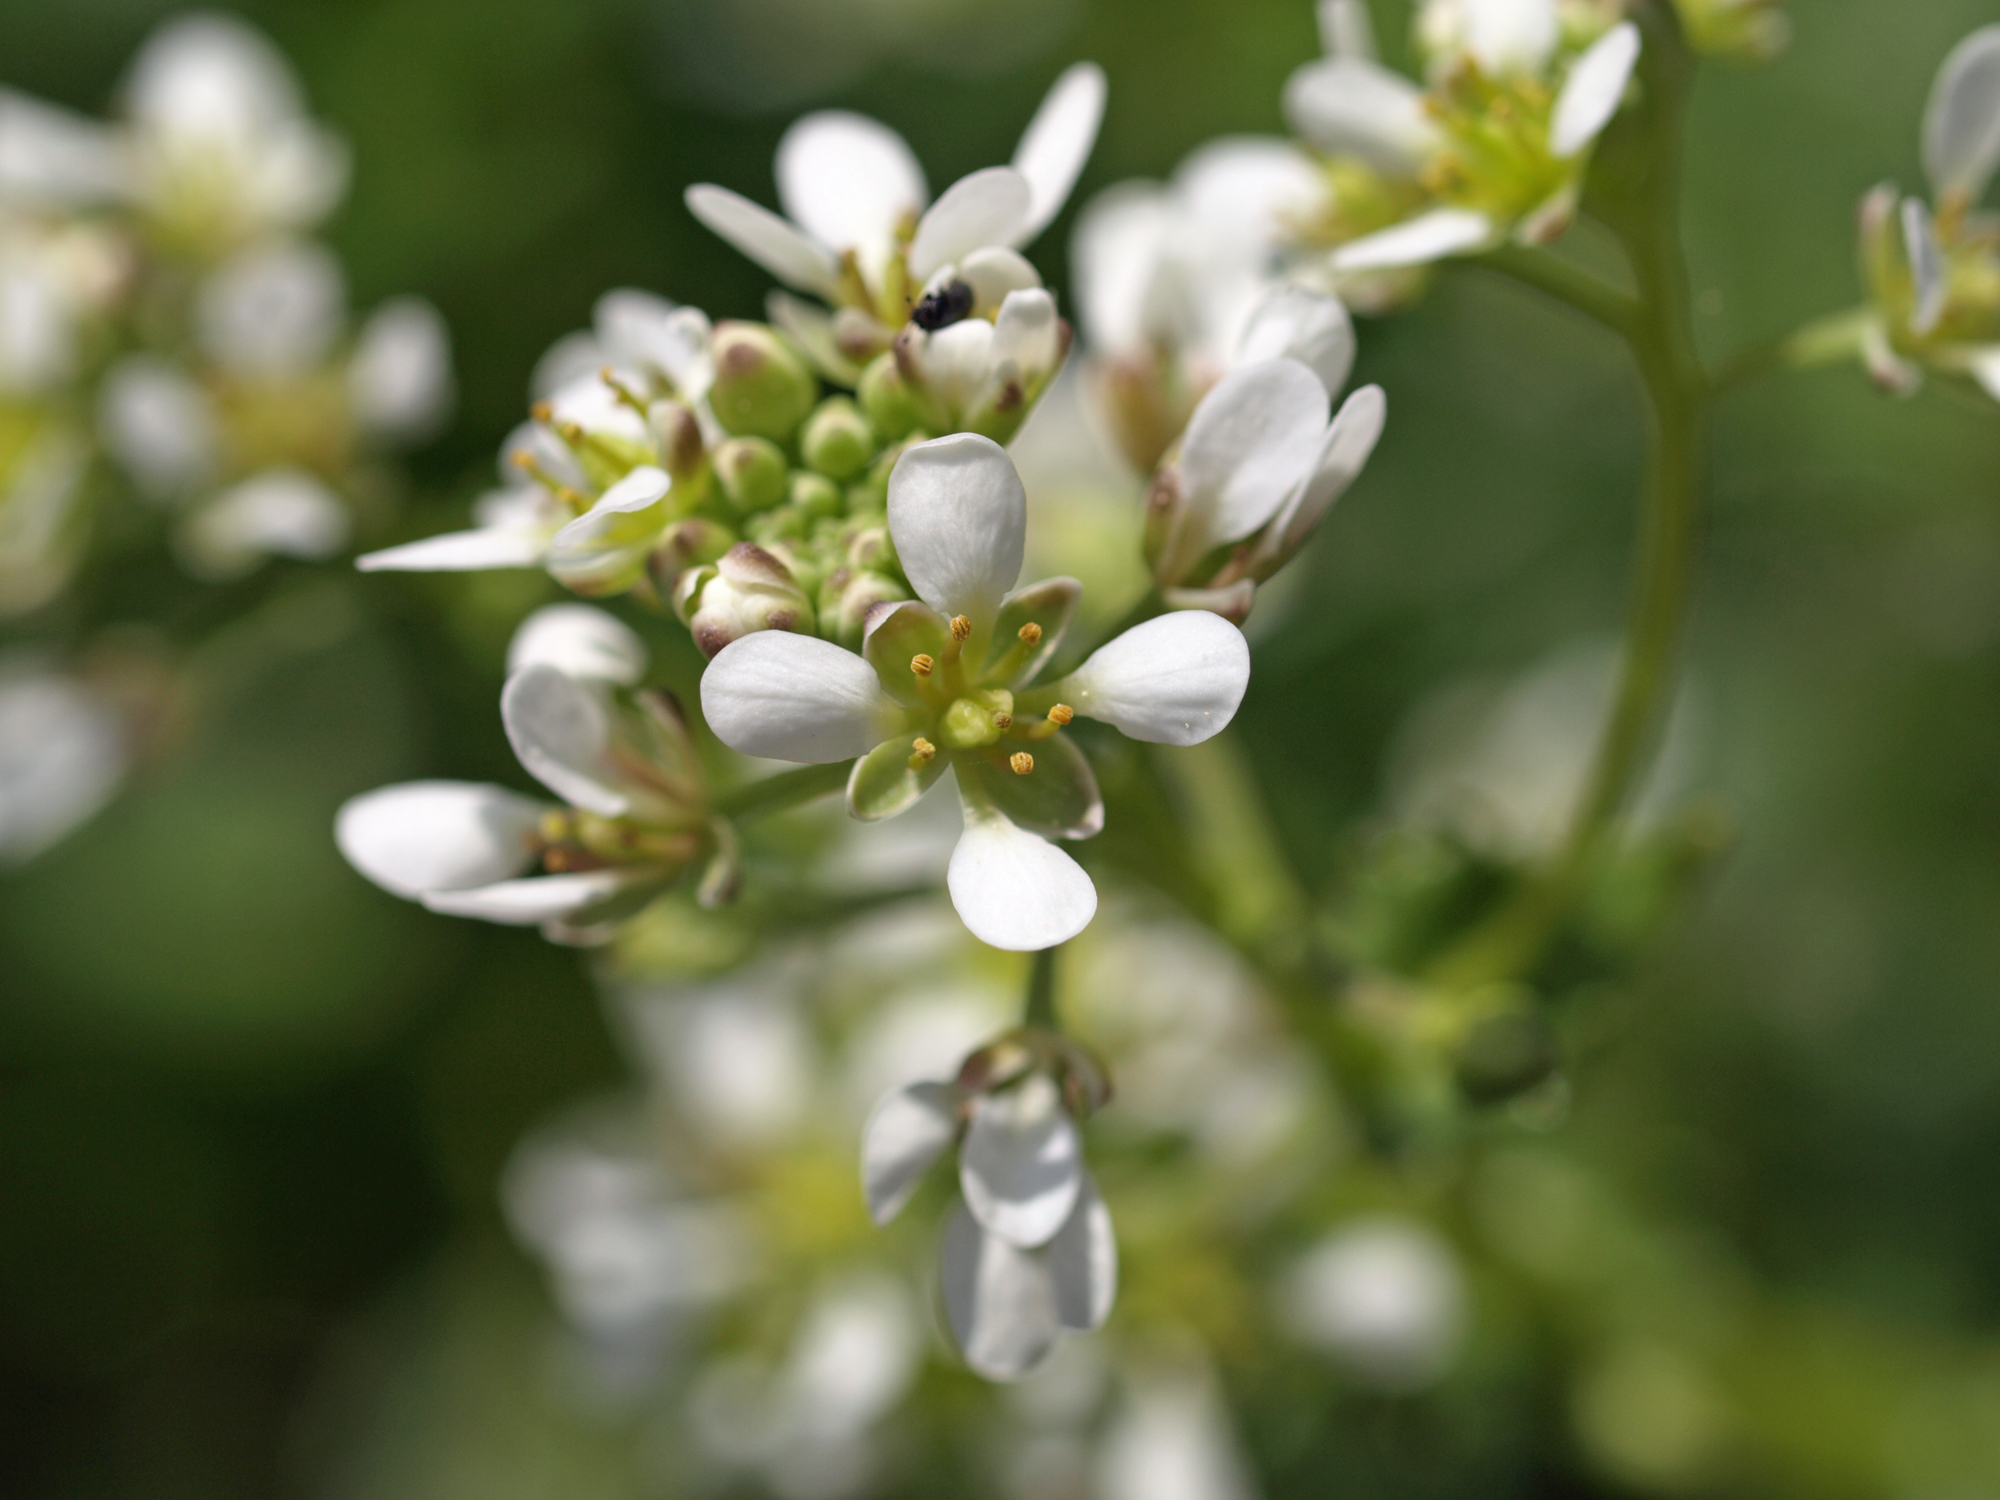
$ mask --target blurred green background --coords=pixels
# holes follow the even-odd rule
[[[534,1309],[539,1281],[501,1231],[494,1184],[512,1143],[552,1106],[621,1075],[581,960],[528,934],[433,917],[371,889],[340,862],[327,833],[345,795],[428,774],[520,783],[495,713],[506,632],[546,585],[509,577],[461,586],[279,567],[235,600],[246,613],[215,634],[200,589],[128,557],[85,581],[98,619],[149,621],[202,654],[204,700],[119,802],[0,886],[0,1492],[23,1496],[381,1495],[330,1415],[372,1329],[432,1329],[436,1368],[400,1374],[411,1390],[534,1382],[526,1349],[447,1337],[472,1304]],[[2000,1426],[2000,412],[1941,392],[1886,402],[1857,370],[1833,369],[1747,388],[1721,414],[1691,666],[1702,729],[1697,784],[1717,794],[1738,834],[1579,1078],[1565,1139],[1639,1215],[1674,1225],[1672,1266],[1606,1262],[1605,1279],[1690,1276],[1719,1256],[1771,1321],[1761,1399],[1728,1420],[1764,1424],[1794,1463],[1719,1485],[1730,1492],[1885,1493],[1925,1496],[1925,1467],[1842,1444],[1930,1441],[1881,1407],[1935,1383],[1990,1445]],[[355,184],[331,231],[361,307],[403,290],[433,298],[455,333],[460,416],[417,462],[419,533],[454,522],[525,406],[528,370],[609,286],[639,285],[724,315],[757,315],[765,279],[688,218],[679,191],[706,178],[769,200],[771,151],[792,113],[831,102],[877,114],[910,137],[936,185],[1005,156],[1049,79],[1079,56],[1107,67],[1110,114],[1076,200],[1121,177],[1158,174],[1214,134],[1280,130],[1279,87],[1318,46],[1306,0],[1017,0],[1017,4],[769,0],[278,0],[241,9],[297,63],[315,110],[353,143]],[[1358,824],[1381,810],[1385,761],[1403,715],[1442,683],[1527,669],[1572,641],[1616,632],[1625,595],[1643,419],[1622,353],[1595,330],[1512,287],[1463,270],[1408,316],[1363,326],[1360,374],[1390,391],[1388,437],[1310,557],[1298,604],[1260,649],[1240,729],[1296,863],[1316,888],[1339,879]],[[1792,50],[1767,70],[1709,70],[1694,108],[1688,233],[1705,344],[1721,354],[1857,300],[1851,212],[1875,180],[1918,181],[1917,120],[1938,60],[1992,10],[1977,0],[1804,0]],[[1246,1430],[1271,1495],[1618,1494],[1649,1479],[1644,1453],[1621,1471],[1581,1451],[1569,1408],[1528,1384],[1495,1393],[1371,1407],[1326,1441]],[[99,113],[143,33],[176,7],[122,0],[0,6],[0,75],[8,85]],[[429,1494],[623,1494],[577,1434],[540,1434],[505,1474],[437,1470]],[[477,1453],[478,1421],[434,1394],[400,1413]],[[1072,208],[1035,252],[1058,289]],[[1377,0],[1377,31],[1399,52],[1407,8]]]

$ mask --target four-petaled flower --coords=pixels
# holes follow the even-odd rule
[[[439,912],[513,925],[536,925],[558,942],[602,942],[616,920],[636,910],[705,854],[710,857],[701,888],[705,899],[725,898],[734,880],[734,838],[708,815],[700,766],[677,709],[661,694],[637,693],[628,712],[611,691],[637,683],[646,671],[646,651],[635,635],[616,620],[586,605],[553,605],[530,616],[514,637],[501,707],[506,732],[523,766],[568,805],[557,808],[498,786],[448,781],[422,781],[389,786],[351,798],[336,816],[336,842],[354,867],[381,887]]]
[[[950,861],[947,886],[972,933],[996,947],[1029,951],[1054,946],[1081,931],[1096,910],[1090,877],[1048,839],[1086,839],[1102,827],[1103,808],[1090,764],[1062,730],[1077,714],[1107,721],[1135,739],[1178,745],[1198,744],[1228,725],[1248,684],[1249,654],[1239,631],[1217,615],[1192,610],[1154,618],[1111,641],[1056,684],[1030,687],[1054,652],[1081,596],[1077,581],[1060,577],[1013,590],[1023,559],[1027,507],[1021,481],[1003,450],[986,438],[961,433],[913,446],[899,459],[888,484],[888,530],[917,600],[877,606],[868,619],[861,656],[816,638],[775,630],[744,636],[717,654],[701,680],[703,714],[718,738],[747,754],[813,764],[858,757],[848,783],[848,809],[864,821],[887,817],[911,806],[949,768],[955,770],[966,826]]]
[[[1053,1351],[1063,1330],[1090,1331],[1102,1325],[1116,1296],[1117,1250],[1111,1217],[1084,1162],[1079,1121],[1104,1102],[1108,1092],[1101,1069],[1080,1048],[1044,1033],[1024,1031],[972,1053],[953,1082],[919,1082],[891,1092],[878,1103],[863,1132],[862,1184],[872,1218],[884,1225],[902,1211],[935,1160],[956,1141],[962,1200],[948,1220],[941,1242],[940,1285],[949,1324],[969,1367],[992,1380],[1014,1380],[1029,1373]]]

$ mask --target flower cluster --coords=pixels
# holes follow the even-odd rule
[[[1514,241],[1538,245],[1560,236],[1574,216],[1592,145],[1623,103],[1641,45],[1637,25],[1617,19],[1617,7],[1560,4],[1558,0],[1424,0],[1416,26],[1427,74],[1422,87],[1377,63],[1362,12],[1348,0],[1329,0],[1322,10],[1327,56],[1298,70],[1286,84],[1284,103],[1292,127],[1322,158],[1321,201],[1294,229],[1298,247],[1319,257],[1335,283],[1376,305],[1392,305],[1415,290],[1414,267]]]
[[[309,117],[289,66],[262,37],[233,19],[198,14],[163,25],[140,52],[122,89],[123,116],[106,125],[0,89],[0,540],[0,609],[27,610],[58,592],[85,549],[92,455],[102,449],[139,497],[172,513],[177,556],[200,577],[231,577],[273,554],[320,559],[341,551],[389,489],[370,456],[430,434],[448,412],[452,382],[445,328],[434,309],[413,297],[391,300],[357,329],[349,324],[341,264],[307,234],[339,200],[348,177],[345,146]]]
[[[377,885],[440,912],[515,925],[536,925],[557,942],[597,942],[691,868],[700,868],[703,899],[722,900],[736,884],[735,841],[727,826],[708,812],[703,772],[676,704],[662,693],[641,690],[622,703],[616,690],[635,686],[646,674],[646,650],[626,626],[587,605],[555,605],[531,615],[514,637],[501,704],[502,723],[523,767],[564,802],[556,807],[493,785],[427,780],[385,787],[348,800],[336,819],[336,841],[350,862]]]
[[[1906,394],[1920,386],[1924,368],[1972,380],[2000,401],[2000,219],[1979,205],[2000,162],[2000,26],[1987,26],[1966,37],[1942,64],[1930,97],[1923,126],[1923,163],[1932,187],[1932,202],[1902,195],[1893,184],[1881,184],[1863,198],[1860,213],[1861,263],[1872,306],[1858,328],[1861,352],[1873,376],[1885,389]]]

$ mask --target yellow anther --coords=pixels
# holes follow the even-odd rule
[[[937,753],[936,746],[921,735],[913,739],[913,752],[908,758],[907,764],[912,771],[920,770],[934,759]]]
[[[1068,704],[1058,703],[1048,711],[1047,720],[1059,726],[1066,726],[1072,722],[1075,716],[1075,711]]]
[[[921,678],[928,678],[933,672],[936,664],[934,658],[928,654],[919,653],[912,657],[910,666],[912,673]]]
[[[1005,732],[1013,726],[1013,716],[1006,712],[997,712],[992,716],[992,721],[995,728]]]
[[[1032,755],[1024,750],[1013,754],[1009,759],[1009,765],[1015,774],[1024,776],[1030,774],[1034,768],[1034,760]]]
[[[581,425],[572,421],[564,421],[556,425],[556,431],[566,444],[573,446],[581,445],[587,438],[587,433]]]
[[[1021,626],[1018,632],[1018,638],[1027,645],[1032,646],[1039,644],[1043,636],[1043,629],[1036,623],[1031,621]]]
[[[950,622],[951,632],[955,640],[962,642],[969,638],[972,631],[972,624],[968,617],[961,615],[955,615]]]
[[[550,422],[553,414],[552,405],[547,401],[538,401],[531,406],[531,416],[536,422],[546,424]]]

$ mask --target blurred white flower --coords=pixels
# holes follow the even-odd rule
[[[1305,1253],[1283,1283],[1280,1322],[1293,1336],[1332,1355],[1352,1378],[1370,1387],[1393,1392],[1414,1391],[1435,1383],[1452,1367],[1465,1337],[1466,1311],[1465,1282],[1454,1251],[1435,1232],[1415,1222],[1391,1217],[1350,1222]]]
[[[1116,1416],[1101,1439],[1094,1467],[1096,1500],[1255,1500],[1257,1491],[1212,1377],[1198,1367],[1138,1374],[1128,1382]]]
[[[799,979],[794,965],[781,958],[752,970],[700,984],[629,987],[620,993],[621,1012],[630,1019],[649,1073],[661,1082],[678,1115],[709,1143],[727,1149],[750,1151],[775,1145],[793,1133],[815,1102],[817,1056],[812,1036],[798,1002]]]
[[[420,297],[403,296],[381,304],[364,323],[347,369],[349,398],[356,420],[365,429],[396,443],[412,443],[435,434],[450,415],[455,398],[449,331],[438,309]]]
[[[0,661],[0,867],[18,864],[48,848],[97,811],[116,789],[128,767],[127,736],[119,714],[80,682],[37,663],[32,657],[16,654]]]
[[[308,228],[338,203],[348,180],[348,156],[344,143],[308,118],[296,78],[283,56],[262,35],[233,17],[199,12],[166,22],[153,34],[137,58],[123,88],[136,188],[152,213],[212,244],[239,244],[267,231]]]
[[[114,128],[0,86],[0,203],[27,209],[68,209],[95,205],[121,197],[131,189],[129,167]]]
[[[345,279],[338,259],[322,244],[300,241],[265,242],[242,251],[211,273],[200,289],[196,325],[206,352],[224,371],[246,380],[279,380],[299,376],[322,363],[340,336],[345,319]]]
[[[182,558],[196,575],[219,580],[239,575],[272,555],[317,562],[343,550],[351,535],[352,523],[345,503],[321,479],[297,469],[281,468],[256,474],[212,498],[185,519],[178,541]]]
[[[1150,620],[1102,647],[1071,675],[1029,697],[1028,686],[1053,651],[1072,613],[1077,585],[1059,579],[1013,591],[1024,553],[1025,494],[1007,455],[988,439],[963,433],[908,448],[889,478],[888,525],[903,567],[919,597],[871,613],[862,656],[811,636],[773,629],[743,636],[721,650],[702,677],[703,716],[721,740],[745,754],[809,763],[857,759],[849,784],[849,810],[868,821],[905,811],[952,768],[966,819],[946,877],[954,903],[973,934],[996,947],[1024,950],[1052,947],[1081,931],[1097,907],[1089,876],[1048,839],[1090,837],[1101,827],[1102,806],[1088,762],[1059,732],[1077,713],[1106,720],[1137,740],[1184,745],[1199,743],[1228,725],[1248,683],[1248,650],[1237,630],[1216,616],[1191,611]]]
[[[220,461],[220,437],[214,406],[200,385],[175,365],[149,355],[129,355],[113,365],[104,378],[99,397],[98,424],[106,447],[144,497],[162,502],[180,498],[211,479]]]

